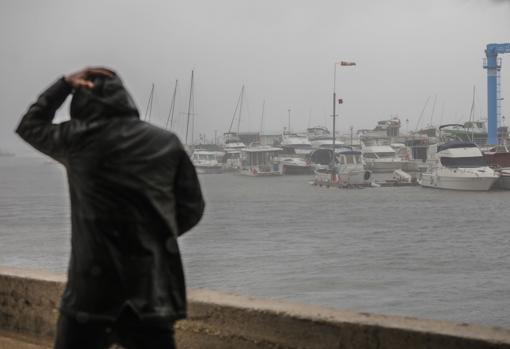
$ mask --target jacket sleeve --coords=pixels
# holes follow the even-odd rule
[[[58,124],[53,124],[52,121],[57,110],[63,103],[72,90],[70,86],[65,81],[62,77],[40,95],[35,103],[31,105],[26,113],[23,117],[16,131],[24,140],[40,151],[61,162],[64,160],[70,139],[69,130],[69,123],[66,122]]]
[[[176,210],[177,222],[179,230],[179,235],[181,235],[193,228],[200,220],[204,212],[205,204],[202,194],[199,181],[196,172],[195,168],[184,149],[182,149],[180,163],[177,172],[175,185],[176,203]]]

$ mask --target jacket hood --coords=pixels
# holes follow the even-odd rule
[[[139,112],[132,97],[126,89],[118,75],[111,77],[90,77],[94,85],[93,89],[82,88],[78,88],[74,91],[70,106],[70,115],[71,119],[90,120],[100,118],[105,118],[113,116],[134,116],[139,117]]]

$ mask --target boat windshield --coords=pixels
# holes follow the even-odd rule
[[[454,168],[465,167],[482,167],[487,166],[487,160],[482,156],[477,157],[458,157],[454,158],[448,157],[441,157],[441,164],[446,167]]]

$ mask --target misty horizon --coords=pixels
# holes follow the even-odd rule
[[[41,91],[57,78],[86,66],[105,65],[117,71],[133,95],[143,119],[153,82],[155,86],[151,123],[164,127],[168,117],[175,81],[179,81],[175,110],[175,132],[183,139],[188,105],[191,70],[195,75],[194,84],[195,140],[199,134],[206,134],[209,139],[228,130],[242,86],[246,89],[240,132],[260,132],[263,103],[264,109],[263,131],[280,132],[288,125],[288,110],[291,109],[291,129],[303,132],[308,126],[321,125],[331,128],[334,63],[338,61],[356,62],[356,66],[337,67],[336,93],[345,102],[337,107],[339,133],[347,133],[352,125],[355,129],[373,129],[378,121],[399,116],[404,131],[441,123],[468,121],[475,87],[475,119],[486,118],[486,72],[483,68],[484,49],[487,44],[510,42],[510,1],[500,0],[485,1],[463,0],[429,2],[396,0],[385,2],[323,1],[313,6],[304,2],[244,3],[227,0],[211,3],[200,1],[168,3],[161,1],[127,4],[117,1],[104,4],[95,1],[79,4],[55,0],[42,3],[31,1],[2,3],[1,37],[4,48],[1,65],[3,78],[0,85],[4,100],[1,106],[0,148],[23,153],[31,152],[13,132],[19,119]],[[502,115],[509,116],[510,103],[510,57],[501,54]],[[58,120],[66,120],[68,109],[66,104],[58,113]]]

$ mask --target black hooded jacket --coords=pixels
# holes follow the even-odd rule
[[[58,124],[51,123],[56,111],[73,90],[62,78],[42,93],[24,116],[16,132],[35,148],[62,163],[67,171],[71,205],[72,235],[68,280],[61,304],[61,312],[84,319],[114,321],[125,306],[129,306],[145,321],[172,321],[186,316],[186,297],[183,271],[177,238],[197,224],[203,214],[204,203],[195,170],[178,137],[172,133],[140,120],[136,107],[119,77],[94,79],[94,88],[90,90],[80,88],[75,91],[70,108],[71,120]]]

